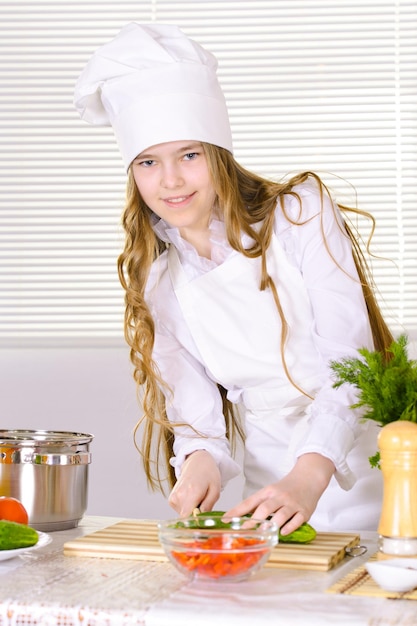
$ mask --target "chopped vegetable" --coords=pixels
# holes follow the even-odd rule
[[[249,546],[262,546],[263,542],[256,539],[218,535],[218,536],[197,540],[191,543],[185,551],[172,550],[171,555],[182,567],[199,575],[211,578],[234,577],[243,574],[262,559],[265,554],[269,551],[268,547],[254,551],[246,550]]]

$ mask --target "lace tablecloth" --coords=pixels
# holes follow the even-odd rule
[[[417,603],[405,600],[395,600],[349,596],[327,593],[327,589],[340,578],[366,560],[376,550],[376,537],[369,534],[361,539],[368,547],[368,553],[363,557],[348,559],[329,572],[266,568],[247,581],[233,584],[187,582],[169,563],[64,556],[62,546],[67,541],[120,521],[115,518],[86,517],[78,529],[51,533],[53,543],[9,561],[0,562],[0,626],[196,626],[250,626],[256,625],[343,626],[417,626]]]
[[[0,626],[119,626],[144,625],[147,609],[184,585],[184,578],[167,563],[143,562],[109,559],[67,557],[63,555],[63,545],[68,539],[87,534],[118,521],[112,518],[85,518],[77,529],[50,533],[53,541],[50,545],[12,560],[0,562]]]

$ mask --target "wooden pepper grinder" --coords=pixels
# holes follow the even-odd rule
[[[382,553],[405,556],[417,556],[417,424],[409,421],[396,421],[383,426],[379,434],[378,443],[380,454],[380,464],[384,482],[382,509],[378,530],[379,536],[379,548]]]

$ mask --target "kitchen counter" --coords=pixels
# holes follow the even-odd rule
[[[53,541],[48,545],[10,560],[0,562],[0,626],[134,626],[196,626],[211,626],[215,623],[230,626],[296,625],[339,626],[365,625],[374,626],[392,625],[417,626],[417,605],[415,601],[327,593],[327,589],[351,570],[367,560],[376,550],[377,533],[361,533],[361,543],[369,548],[365,556],[346,559],[329,572],[265,568],[246,581],[237,584],[189,582],[169,563],[63,556],[63,546],[65,542],[116,523],[119,518],[89,516],[83,519],[77,529],[49,533]]]

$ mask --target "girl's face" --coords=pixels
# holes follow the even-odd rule
[[[132,163],[132,172],[139,191],[144,201],[153,212],[173,227],[177,227],[185,240],[193,240],[196,231],[207,231],[215,199],[215,192],[211,180],[204,151],[201,143],[192,141],[173,141],[152,146],[142,152]]]

